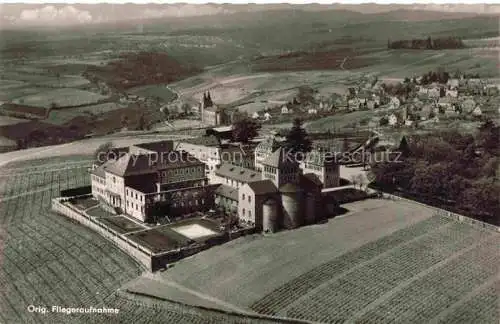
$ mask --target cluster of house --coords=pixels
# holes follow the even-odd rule
[[[439,122],[439,116],[449,117],[464,116],[480,117],[483,113],[478,96],[497,96],[500,92],[498,86],[493,84],[487,84],[478,79],[461,80],[457,79],[449,79],[446,85],[434,84],[423,86],[418,86],[415,97],[402,99],[394,98],[391,102],[391,108],[400,109],[386,116],[389,126],[412,126],[418,121]]]
[[[154,222],[160,219],[177,219],[198,211],[204,212],[219,207],[227,214],[237,217],[240,223],[260,231],[273,232],[282,228],[288,229],[314,222],[324,217],[336,207],[335,202],[324,197],[322,193],[322,189],[339,186],[339,166],[336,161],[314,151],[300,161],[288,154],[282,143],[274,137],[267,138],[252,148],[244,148],[230,143],[224,144],[213,135],[175,142],[167,141],[139,144],[128,147],[113,149],[93,164],[91,172],[92,195],[100,200],[102,206],[115,212],[125,214],[142,222]]]

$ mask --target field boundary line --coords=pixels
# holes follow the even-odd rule
[[[4,198],[0,198],[0,203],[10,200],[19,198],[23,196],[26,196],[34,194],[45,191],[51,190],[53,188],[48,187],[46,188],[44,188],[36,190],[26,192],[12,196],[9,196]]]
[[[224,301],[217,298],[195,290],[189,288],[177,282],[170,280],[160,280],[155,276],[151,274],[147,273],[145,277],[150,280],[164,284],[200,298],[228,308],[236,312],[244,314],[248,313],[249,314],[253,314],[253,312],[244,309],[230,303]],[[127,291],[131,291],[128,288]]]
[[[430,324],[439,324],[441,320],[445,319],[449,315],[464,304],[491,286],[500,283],[500,273],[496,274],[489,279],[473,290],[465,295],[464,297],[449,307],[439,314],[428,323]]]
[[[404,281],[399,284],[393,289],[384,294],[355,314],[351,318],[347,323],[356,323],[356,319],[358,319],[377,307],[408,286],[413,283],[445,265],[450,262],[458,258],[464,254],[472,250],[482,244],[486,242],[495,238],[495,234],[494,233],[465,248],[454,253],[447,258],[435,264],[414,276]]]
[[[233,311],[225,311],[220,309],[203,306],[199,306],[181,302],[176,300],[158,296],[152,295],[145,293],[135,292],[127,290],[119,290],[119,294],[125,298],[130,300],[134,302],[138,301],[130,297],[130,295],[134,295],[160,301],[161,302],[169,302],[175,304],[200,310],[206,310],[214,312],[221,314],[234,316],[242,318],[263,320],[267,320],[272,321],[277,323],[310,324],[316,324],[320,322],[302,320],[291,318],[282,317],[265,315],[257,313],[254,314],[250,313],[241,313]]]
[[[309,291],[305,294],[277,312],[277,314],[286,314],[286,312],[305,299],[309,299],[313,295],[319,290],[329,285],[334,281],[339,279],[355,271],[388,255],[396,250],[396,249],[404,247],[413,243],[428,235],[433,234],[445,228],[451,227],[455,223],[451,222],[452,223],[447,223],[432,230],[416,237],[412,239],[399,244],[384,252],[379,254],[375,257],[363,262],[357,264],[353,267],[346,270],[347,271],[342,272],[317,286],[313,289]],[[430,217],[436,217],[435,215]]]

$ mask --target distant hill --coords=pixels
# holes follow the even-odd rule
[[[500,15],[500,6],[491,4],[448,4],[444,5],[426,4],[396,5],[398,4],[382,5],[372,3],[356,5],[338,4],[325,5],[315,4],[296,5],[288,4],[268,4],[264,5],[248,4],[241,5],[231,4],[202,4],[198,5],[192,4],[111,4],[102,3],[94,4],[1,4],[0,28],[23,28],[29,26],[48,26],[53,25],[57,26],[99,24],[135,20],[140,20],[144,21],[157,18],[179,18],[209,16],[220,16],[238,13],[260,13],[272,11],[282,11],[297,10],[311,12],[322,12],[331,10],[350,11],[365,14],[372,14],[389,13],[390,18],[414,21],[440,19],[458,19],[463,18],[464,14],[487,15]],[[439,12],[443,17],[437,17]]]

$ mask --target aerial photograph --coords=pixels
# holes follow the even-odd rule
[[[500,324],[500,4],[490,3],[348,3],[132,3],[112,3],[0,3],[0,324],[71,323],[250,324],[254,323],[447,324]]]

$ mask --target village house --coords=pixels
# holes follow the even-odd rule
[[[482,114],[482,112],[479,106],[477,106],[477,108],[476,106],[472,112],[472,115],[476,117],[480,117]]]
[[[393,95],[390,99],[389,103],[389,107],[392,109],[396,109],[400,107],[401,103],[400,99],[394,96]]]
[[[392,114],[388,116],[388,124],[391,126],[396,126],[398,122],[398,120],[397,116],[393,113]]]
[[[287,105],[283,105],[281,108],[281,114],[287,114],[289,113],[289,109],[288,109]]]
[[[449,89],[446,89],[445,96],[446,94],[446,98],[447,97],[457,98],[458,96],[458,90],[454,89],[453,90]]]
[[[460,83],[459,79],[454,78],[452,79],[448,79],[447,84],[447,88],[450,90],[457,90],[460,84]]]
[[[471,98],[468,98],[460,103],[461,107],[463,112],[468,113],[472,113],[472,112],[476,106],[476,105],[475,101]]]
[[[259,113],[258,112],[254,112],[252,115],[252,118],[255,119],[259,119],[260,117]]]
[[[269,112],[265,112],[264,115],[264,120],[267,121],[271,119],[271,114]]]
[[[317,109],[312,107],[307,110],[308,114],[317,114]]]

